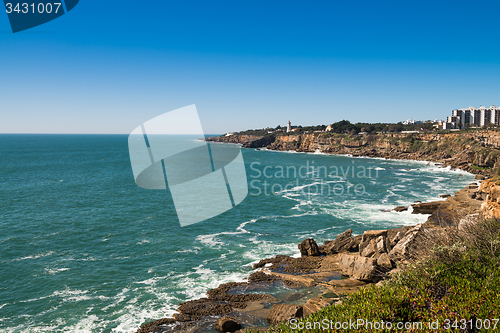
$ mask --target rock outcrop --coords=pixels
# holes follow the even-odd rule
[[[303,257],[312,256],[317,256],[321,255],[321,253],[317,244],[312,238],[310,238],[303,240],[298,246],[298,247]]]
[[[374,258],[378,258],[382,253],[386,253],[390,251],[390,245],[387,239],[388,230],[371,230],[363,233],[359,247],[359,252],[361,256],[365,257]]]
[[[431,202],[414,204],[412,206],[413,209],[412,214],[431,214],[438,210],[442,205],[444,203],[441,201],[433,201],[435,202]]]
[[[365,281],[372,281],[377,275],[377,259],[363,257],[351,254],[340,254],[339,259],[339,267],[342,273],[355,279]]]
[[[361,240],[361,236],[352,237],[352,229],[348,229],[342,233],[333,241],[326,241],[324,245],[320,246],[320,251],[326,254],[334,254],[344,252],[354,252],[358,251],[360,242]]]
[[[299,305],[274,304],[271,308],[266,320],[269,325],[275,325],[281,322],[288,321],[292,319],[297,319],[303,317],[303,306]]]

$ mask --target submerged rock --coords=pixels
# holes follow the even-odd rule
[[[393,211],[399,212],[406,211],[408,210],[408,206],[398,206],[394,208]]]

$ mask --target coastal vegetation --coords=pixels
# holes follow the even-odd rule
[[[381,332],[386,330],[373,328],[365,323],[403,323],[407,332],[435,332],[437,326],[439,331],[481,332],[500,330],[500,324],[498,320],[500,313],[500,219],[491,219],[469,225],[459,233],[451,237],[436,239],[434,247],[419,261],[410,264],[379,286],[371,285],[343,299],[342,304],[329,306],[320,311],[293,323],[282,323],[277,326],[270,328],[268,332],[282,333],[295,332],[323,332],[326,326],[331,331]],[[355,327],[335,329],[335,323],[354,322],[363,324]]]
[[[286,128],[279,125],[275,127],[270,127],[259,129],[251,129],[234,133],[237,135],[244,135],[263,136],[268,134],[287,135],[298,135],[316,133],[320,133],[326,136],[338,134],[347,134],[352,135],[367,134],[401,133],[407,131],[412,132],[416,132],[450,133],[450,130],[443,130],[437,123],[430,121],[423,122],[418,124],[403,124],[402,122],[394,123],[365,123],[361,122],[353,123],[347,120],[342,120],[329,125],[303,126],[292,126],[292,131],[288,133]],[[486,130],[494,131],[499,130],[498,126],[494,125],[490,123],[480,128],[468,126],[459,130],[454,130],[455,133],[468,133]]]

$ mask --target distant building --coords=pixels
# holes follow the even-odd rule
[[[491,123],[495,125],[500,125],[500,107],[496,107],[493,105],[489,107],[480,106],[479,108],[472,107],[452,110],[452,117],[447,117],[447,121],[443,125],[443,129],[449,129],[462,128],[476,126],[481,127],[487,124]]]
[[[327,132],[328,132],[332,131],[333,127],[332,129],[332,125],[328,125],[325,130]]]
[[[405,121],[403,121],[403,125],[411,125],[420,124],[423,122],[421,121],[416,121],[411,118]]]
[[[446,130],[449,129],[456,129],[456,123],[452,122],[443,122],[442,125],[442,129]]]
[[[291,132],[292,128],[291,129],[291,124],[290,119],[287,124],[287,132]]]

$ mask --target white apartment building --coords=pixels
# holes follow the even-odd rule
[[[480,106],[479,108],[472,107],[452,110],[452,117],[447,117],[447,121],[443,123],[443,129],[465,128],[467,126],[465,125],[481,127],[487,124],[491,123],[496,125],[500,125],[500,107],[496,107],[493,105],[489,107]]]

